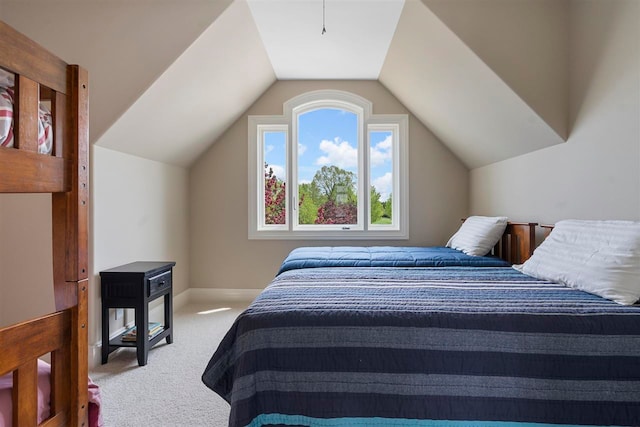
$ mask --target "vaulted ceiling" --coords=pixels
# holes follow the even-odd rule
[[[329,0],[317,0],[110,0],[98,1],[0,0],[0,18],[67,61],[83,65],[90,72],[91,141],[101,146],[166,163],[187,167],[278,79],[378,79],[417,117],[471,169],[562,142],[568,137],[568,41],[571,0]],[[321,33],[324,21],[326,33]]]

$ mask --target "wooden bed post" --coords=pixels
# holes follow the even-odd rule
[[[71,413],[68,425],[81,426],[88,426],[88,397],[87,393],[88,373],[88,296],[88,211],[89,195],[88,170],[89,166],[88,147],[88,74],[81,66],[69,66],[68,73],[69,100],[72,107],[68,119],[68,131],[63,148],[63,155],[65,162],[66,176],[71,177],[65,184],[66,192],[52,194],[52,200],[54,260],[53,258],[54,288],[56,310],[62,310],[73,307],[71,332],[72,348],[68,364],[63,360],[59,367],[54,368],[54,385],[59,383],[55,379],[58,374],[64,378],[70,376],[72,389],[62,395],[60,404],[70,398]],[[63,359],[66,355],[60,354],[56,359]],[[54,249],[66,248],[66,251]]]
[[[535,229],[538,224],[530,222],[528,223],[509,223],[507,233],[511,235],[510,244],[510,262],[514,264],[519,264],[523,263],[532,255],[535,248]]]

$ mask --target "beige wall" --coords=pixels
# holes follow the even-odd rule
[[[594,0],[573,0],[570,5],[570,136],[566,143],[471,171],[471,211],[485,214],[504,214],[521,219],[552,222],[565,218],[624,219],[640,220],[640,28],[639,24],[640,4],[637,0],[598,1]]]
[[[100,289],[99,271],[135,261],[177,261],[174,271],[174,295],[186,290],[189,282],[188,265],[188,174],[186,169],[168,165],[95,146],[92,149],[92,227],[93,233],[91,241],[92,267],[89,305],[91,324],[89,335],[90,345],[100,340]],[[121,321],[115,323],[112,315],[111,330],[122,325]]]
[[[230,289],[254,289],[264,287],[275,274],[282,260],[292,248],[307,245],[362,245],[363,241],[292,241],[282,240],[266,241],[248,240],[247,173],[247,115],[271,115],[282,114],[282,106],[285,101],[304,92],[321,89],[333,89],[349,91],[373,101],[373,114],[409,113],[405,107],[379,83],[374,81],[279,81],[272,86],[240,119],[229,128],[191,168],[189,181],[190,197],[190,270],[191,286]],[[468,212],[468,170],[414,116],[409,115],[410,195],[410,239],[398,241],[364,242],[391,245],[442,245],[458,225],[459,218]]]
[[[174,295],[186,290],[189,283],[188,264],[188,173],[186,169],[175,167],[94,146],[92,150],[91,185],[92,198],[91,207],[92,216],[90,227],[92,231],[90,246],[89,343],[96,344],[101,338],[99,271],[138,260],[172,260],[177,262],[174,272]],[[5,326],[54,311],[52,276],[51,195],[15,194],[2,194],[0,200],[0,326]],[[122,319],[115,321],[111,313],[111,331],[122,326]]]
[[[54,311],[52,259],[51,215],[51,195],[15,194],[1,194],[0,200],[0,327],[19,322]]]

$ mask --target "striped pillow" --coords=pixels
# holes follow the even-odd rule
[[[43,103],[39,103],[38,139],[38,152],[42,154],[47,154],[51,153],[53,146],[53,134],[52,115],[50,110]]]
[[[640,222],[627,221],[565,220],[557,223],[552,232],[534,252],[531,258],[521,265],[513,267],[526,274],[541,279],[555,281],[614,301],[620,304],[632,305],[640,300]]]
[[[14,142],[13,129],[13,90],[8,88],[0,87],[0,146],[5,147],[12,147]]]
[[[0,146],[10,148],[14,146],[14,129],[13,114],[14,92],[13,88],[0,87]],[[52,114],[48,107],[43,103],[39,103],[38,138],[38,152],[42,154],[50,154],[53,147],[53,131]]]
[[[480,256],[487,255],[490,251],[500,239],[504,232],[507,225],[507,217],[499,217],[471,216],[465,220],[458,231],[447,242],[446,246],[459,250],[469,255]]]

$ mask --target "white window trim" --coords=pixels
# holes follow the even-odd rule
[[[248,115],[248,239],[294,240],[298,239],[321,240],[409,239],[408,116],[404,114],[373,115],[371,102],[357,95],[345,91],[329,90],[319,90],[305,93],[286,101],[283,106],[283,116],[274,115],[264,116]],[[393,160],[394,178],[392,198],[394,216],[392,225],[370,225],[369,200],[369,185],[358,186],[358,212],[358,227],[301,225],[297,224],[297,216],[289,212],[297,212],[297,184],[292,183],[297,173],[297,144],[292,144],[297,127],[296,114],[323,106],[344,108],[361,115],[358,120],[363,125],[358,131],[358,153],[359,159],[358,182],[369,182],[369,167],[370,145],[368,141],[370,129],[380,129],[389,130],[394,129],[398,139],[394,147]],[[257,142],[262,129],[270,129],[286,132],[286,146],[289,147],[286,154],[287,186],[287,214],[286,225],[264,225],[264,205],[259,206],[260,194],[264,195],[264,173],[258,174],[264,167],[263,151]]]
[[[393,145],[393,176],[392,195],[400,195],[392,198],[393,212],[397,214],[392,217],[392,224],[388,225],[381,225],[371,224],[371,214],[367,215],[367,222],[369,231],[375,231],[400,230],[403,224],[407,224],[407,230],[409,218],[408,187],[409,183],[408,176],[408,151],[406,146],[408,145],[408,119],[407,115],[376,115],[368,120],[366,126],[367,138],[370,131],[376,131],[378,130],[387,131],[391,130],[397,143]],[[370,185],[370,168],[367,166],[367,181]],[[370,144],[367,152],[367,165],[369,164]],[[367,198],[371,196],[367,191]],[[367,207],[371,203],[367,200]]]
[[[290,198],[288,193],[292,190],[290,184],[287,180],[286,185],[287,196],[285,199],[285,224],[265,224],[265,214],[264,203],[256,203],[258,208],[257,215],[257,230],[261,232],[269,230],[273,230],[288,231],[290,220]],[[263,136],[265,132],[285,132],[285,147],[288,146],[288,126],[281,124],[272,124],[260,123],[255,126],[256,136],[255,140],[260,143],[256,144],[260,147],[264,147],[264,141]],[[264,173],[256,180],[258,185],[257,194],[264,194],[265,188],[265,182]],[[257,150],[258,162],[259,165],[264,165],[265,161],[264,156],[264,150]],[[285,164],[289,165],[288,156],[288,149],[285,153]]]

